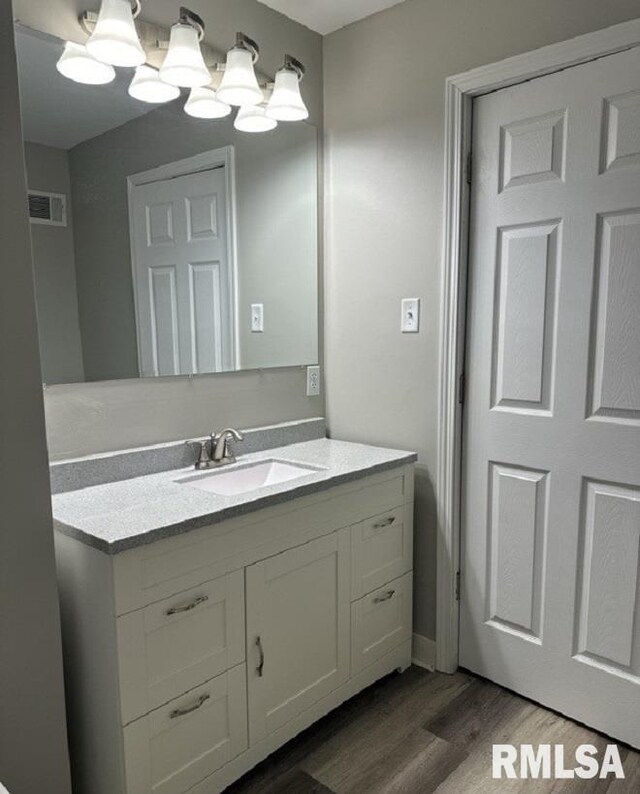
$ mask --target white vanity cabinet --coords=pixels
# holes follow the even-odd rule
[[[405,464],[280,504],[110,555],[66,534],[55,533],[59,572],[74,794],[215,794],[324,714],[390,671],[408,667],[411,656],[413,466]]]

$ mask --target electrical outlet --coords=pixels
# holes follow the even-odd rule
[[[417,333],[419,330],[420,314],[420,298],[408,298],[401,301],[401,331],[404,333]]]
[[[264,308],[263,304],[251,304],[251,333],[262,333],[264,330]]]
[[[316,365],[307,367],[307,391],[306,389],[307,396],[320,396],[320,367]]]

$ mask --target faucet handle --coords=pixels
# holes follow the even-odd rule
[[[198,458],[195,464],[195,469],[201,469],[208,468],[211,460],[211,457],[207,449],[207,442],[199,440],[189,440],[184,442],[187,445],[198,445],[199,449]]]

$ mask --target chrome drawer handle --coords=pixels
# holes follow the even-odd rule
[[[395,515],[387,518],[382,521],[375,523],[373,526],[374,529],[383,528],[389,526],[395,522]]]
[[[256,639],[255,644],[258,649],[259,655],[259,662],[256,670],[258,677],[263,677],[263,672],[265,660],[264,650],[262,644],[261,638],[259,635]]]
[[[379,603],[387,601],[391,599],[395,595],[395,590],[391,589],[385,593],[375,597],[374,599],[374,603]]]
[[[207,595],[203,595],[196,598],[189,603],[182,606],[169,608],[165,613],[166,616],[171,616],[173,615],[190,611],[198,606],[203,603],[204,603],[210,599]]]
[[[172,719],[187,715],[193,712],[202,707],[205,702],[210,699],[210,695],[206,693],[200,696],[196,702],[192,705],[187,707],[174,709],[170,712],[169,717]]]

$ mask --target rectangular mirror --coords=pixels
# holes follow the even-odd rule
[[[317,133],[309,123],[281,123],[272,131],[255,134],[234,130],[233,117],[200,120],[184,113],[185,91],[173,102],[157,106],[133,99],[127,92],[134,70],[120,69],[112,84],[91,86],[66,80],[55,68],[65,43],[17,25],[16,33],[43,379],[48,384],[210,373],[238,370],[312,364],[318,361],[317,228]]]

